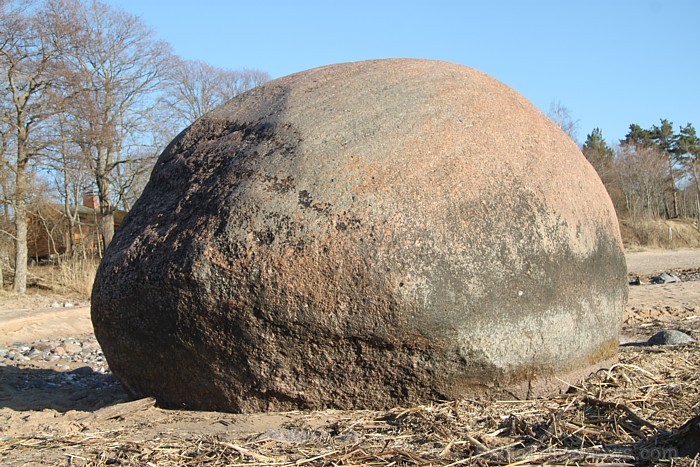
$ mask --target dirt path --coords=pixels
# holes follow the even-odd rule
[[[93,332],[89,306],[67,308],[46,308],[35,310],[12,310],[0,311],[0,346],[20,342],[30,342],[42,339],[50,339],[60,337],[70,337]]]
[[[688,269],[693,268],[700,268],[700,250],[654,250],[651,251],[627,253],[626,256],[628,271],[640,274],[651,274],[665,270],[665,269],[678,268]]]

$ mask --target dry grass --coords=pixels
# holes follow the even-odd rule
[[[632,251],[644,249],[668,249],[691,248],[700,248],[700,232],[690,219],[672,220],[654,219],[633,221],[629,219],[620,219],[620,226],[623,242],[627,251]]]
[[[328,422],[319,428],[297,421],[270,432],[244,435],[229,432],[226,438],[188,436],[184,434],[165,433],[154,439],[139,441],[138,430],[82,432],[58,436],[42,436],[0,439],[0,460],[10,455],[13,460],[39,461],[45,453],[62,453],[66,465],[156,465],[160,466],[191,465],[370,465],[381,466],[404,465],[526,465],[531,464],[590,465],[699,465],[700,426],[683,426],[690,418],[700,416],[700,344],[675,347],[627,347],[622,349],[619,363],[608,369],[597,372],[566,394],[534,400],[493,401],[465,400],[384,411],[328,412]]]
[[[28,281],[30,285],[51,290],[58,293],[64,293],[72,296],[76,295],[81,298],[86,299],[90,297],[94,280],[99,263],[99,259],[66,259],[55,265],[35,266],[30,268]]]
[[[56,280],[59,287],[62,287],[68,291],[78,294],[86,298],[90,296],[97,269],[100,261],[93,259],[74,259],[62,261],[58,267],[58,272]]]

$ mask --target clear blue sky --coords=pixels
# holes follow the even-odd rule
[[[580,142],[597,125],[610,143],[625,136],[630,122],[646,128],[667,117],[675,127],[690,122],[700,131],[700,0],[602,0],[514,1],[312,0],[105,0],[110,4],[138,15],[155,30],[156,36],[170,43],[177,54],[187,59],[198,59],[227,69],[256,68],[268,72],[274,78],[326,64],[377,58],[400,57],[427,58],[455,62],[481,70],[516,89],[546,113],[553,101],[561,102],[578,122]]]

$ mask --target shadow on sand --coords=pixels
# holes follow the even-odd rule
[[[8,408],[18,411],[40,411],[46,409],[51,409],[61,412],[66,412],[71,410],[82,411],[94,411],[129,399],[119,383],[112,375],[95,372],[89,367],[84,367],[68,372],[61,372],[48,369],[24,368],[18,368],[14,366],[0,366],[0,408]]]

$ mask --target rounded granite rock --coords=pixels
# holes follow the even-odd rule
[[[331,65],[284,77],[247,92],[204,116],[178,136],[159,157],[146,189],[120,227],[99,268],[91,300],[94,329],[112,370],[132,396],[153,396],[165,407],[250,412],[270,410],[337,408],[373,408],[504,391],[525,395],[573,372],[584,370],[616,354],[627,287],[625,261],[613,206],[601,182],[574,142],[521,95],[487,75],[460,65],[428,60],[393,59]]]

